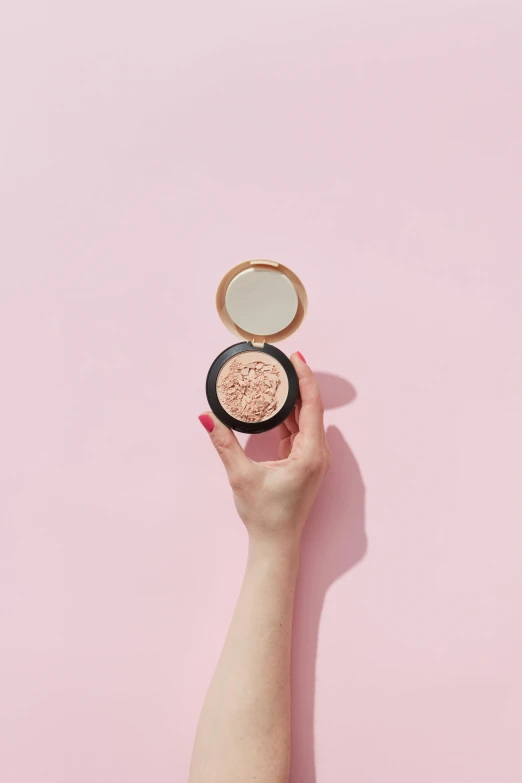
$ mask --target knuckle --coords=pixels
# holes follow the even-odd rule
[[[308,407],[313,409],[321,414],[324,414],[324,404],[319,392],[315,391],[308,394],[307,398],[302,402],[302,407]]]
[[[306,463],[306,472],[309,477],[314,478],[320,475],[322,471],[323,467],[323,461],[320,455],[316,453],[310,456]]]
[[[240,473],[234,471],[229,474],[229,482],[230,486],[235,493],[239,494],[243,494],[246,487],[245,477]]]
[[[231,469],[228,474],[229,482],[231,488],[235,494],[243,496],[249,493],[252,482],[252,478],[249,471],[235,469]]]
[[[230,443],[225,440],[218,438],[214,439],[214,445],[217,451],[220,456],[226,455],[230,450]]]
[[[312,392],[310,395],[311,404],[317,409],[319,409],[322,413],[324,410],[324,406],[321,394],[319,389],[316,385]]]
[[[300,379],[300,387],[302,392],[303,390],[308,398],[316,398],[320,399],[321,396],[319,386],[315,378],[313,377],[308,377]]]
[[[314,478],[324,475],[328,471],[331,464],[331,456],[329,450],[325,448],[317,448],[309,456],[306,462],[306,471],[309,477]]]

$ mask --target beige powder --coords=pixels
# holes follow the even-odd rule
[[[286,373],[278,360],[266,353],[255,351],[247,351],[233,357],[223,366],[218,375],[216,388],[219,401],[225,410],[236,419],[246,422],[258,422],[271,418],[280,410],[288,395],[288,381]]]

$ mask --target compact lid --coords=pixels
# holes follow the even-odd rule
[[[230,270],[220,283],[217,293],[216,304],[221,319],[231,332],[254,343],[274,342],[284,339],[296,331],[303,319],[307,309],[307,296],[302,282],[290,269],[273,261],[263,260],[255,260],[242,263]]]

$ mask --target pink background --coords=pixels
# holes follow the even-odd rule
[[[246,544],[220,464],[196,418],[205,409],[204,380],[210,361],[233,340],[216,316],[213,299],[221,274],[244,258],[270,257],[293,267],[308,287],[310,305],[307,320],[283,350],[300,349],[321,376],[335,464],[307,531],[296,615],[294,783],[399,781],[403,783],[520,783],[522,772],[519,744],[522,719],[522,584],[521,409],[522,5],[514,0],[247,2],[6,1],[0,10],[0,401],[0,726],[2,783],[168,783],[186,780],[193,736],[204,693],[220,650],[242,577]],[[248,440],[249,452],[259,457],[270,448],[270,438]]]

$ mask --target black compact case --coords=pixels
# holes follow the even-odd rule
[[[216,304],[219,316],[230,331],[244,340],[227,348],[212,362],[206,381],[206,395],[211,410],[220,421],[233,430],[249,434],[261,433],[274,428],[284,421],[292,411],[297,401],[299,390],[298,378],[293,364],[285,354],[271,343],[284,339],[294,333],[304,318],[307,307],[307,297],[302,281],[287,267],[267,259],[243,262],[230,270],[220,283],[217,293]],[[237,418],[224,408],[218,393],[218,383],[221,371],[230,360],[247,352],[254,352],[266,357],[272,365],[278,363],[277,371],[286,375],[285,381],[286,397],[272,415],[257,421],[248,421]]]
[[[258,434],[274,428],[284,421],[292,411],[297,400],[299,388],[297,375],[294,366],[288,357],[278,348],[266,343],[261,347],[255,347],[249,342],[242,342],[231,346],[223,351],[214,361],[207,375],[206,388],[207,400],[212,411],[219,419],[223,423],[231,429],[249,434]],[[288,386],[288,393],[285,401],[280,409],[270,418],[257,422],[248,422],[237,419],[227,412],[220,402],[217,392],[217,382],[220,371],[231,358],[245,352],[258,352],[262,354],[268,354],[279,362],[287,376]]]

